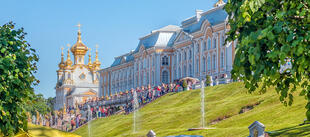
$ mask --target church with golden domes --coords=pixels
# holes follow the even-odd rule
[[[100,69],[101,64],[98,58],[98,50],[96,49],[95,61],[92,62],[91,57],[91,49],[86,46],[82,41],[81,37],[80,24],[77,26],[79,27],[77,41],[73,46],[68,45],[67,58],[65,61],[64,58],[63,47],[61,54],[61,61],[59,64],[59,68],[57,71],[56,97],[56,103],[54,107],[57,110],[66,106],[74,106],[94,97],[98,97],[99,79],[99,75],[97,71]],[[88,64],[85,63],[85,56],[88,51]],[[73,55],[73,62],[71,59],[71,52]]]

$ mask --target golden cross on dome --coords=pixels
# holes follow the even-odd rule
[[[99,45],[97,43],[96,46],[96,50],[98,50]]]
[[[80,30],[81,24],[79,23],[77,24],[78,30],[79,32]]]
[[[70,44],[67,44],[67,47],[70,48],[71,47]]]
[[[63,51],[64,47],[62,45],[61,50],[61,55],[63,55]]]

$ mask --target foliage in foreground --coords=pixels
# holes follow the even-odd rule
[[[232,75],[234,79],[239,78],[245,82],[245,87],[251,92],[257,89],[264,93],[268,87],[275,86],[280,96],[280,101],[286,105],[291,105],[293,102],[293,92],[296,91],[296,87],[301,86],[302,88],[300,95],[305,97],[308,101],[306,107],[307,111],[306,115],[310,120],[310,61],[310,50],[310,12],[309,8],[310,0],[229,0],[225,8],[225,9],[229,15],[229,24],[231,29],[228,33],[227,41],[232,41],[237,40],[235,61],[233,66]],[[287,62],[289,60],[293,67],[285,69],[283,67]]]
[[[32,100],[34,94],[32,86],[38,83],[36,79],[33,74],[37,71],[36,63],[38,59],[34,49],[30,48],[30,45],[24,39],[26,34],[23,30],[23,28],[19,29],[15,29],[15,25],[11,22],[0,27],[0,130],[2,135],[6,136],[11,136],[17,133],[21,130],[27,130],[27,123],[25,109],[23,106],[30,100]]]

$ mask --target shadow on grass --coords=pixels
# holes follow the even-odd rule
[[[279,136],[284,137],[290,137],[309,136],[310,134],[310,125],[305,125],[301,126],[297,125],[299,126],[294,126],[281,129],[268,132],[271,137]]]
[[[56,133],[52,133],[57,129],[46,128],[42,127],[31,127],[30,130],[32,131],[31,134],[31,135],[38,136],[53,136],[55,135],[52,135]],[[61,132],[60,130],[59,132]]]

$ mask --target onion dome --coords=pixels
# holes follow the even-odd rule
[[[88,68],[92,69],[91,68],[93,67],[91,59],[91,49],[89,47],[89,56],[88,54],[89,58],[88,63]]]
[[[64,69],[65,66],[64,59],[63,55],[64,57],[63,48],[61,48],[61,62],[59,63],[59,67],[60,69]]]
[[[67,55],[67,60],[65,62],[65,67],[69,67],[73,64],[72,63],[70,56],[70,52],[68,48]]]
[[[98,45],[96,45],[96,52],[95,61],[93,62],[93,66],[95,70],[99,70],[100,68],[101,63],[100,62],[98,58]]]
[[[81,36],[80,26],[82,25],[78,24],[77,26],[79,27],[78,32],[78,36],[77,41],[71,48],[71,52],[75,55],[73,56],[78,55],[85,55],[88,50],[88,47],[84,44],[82,43]]]

